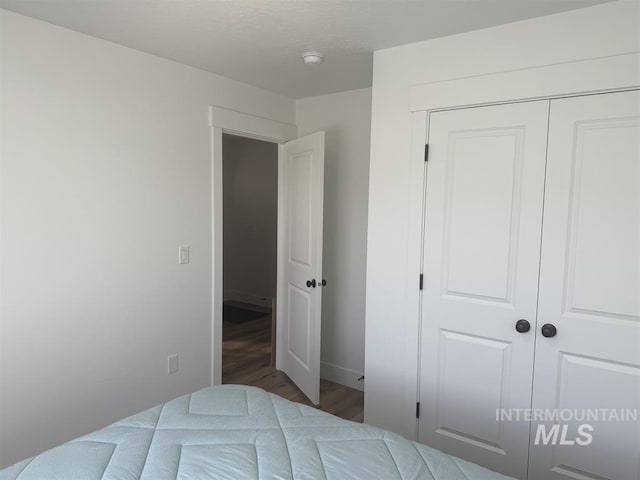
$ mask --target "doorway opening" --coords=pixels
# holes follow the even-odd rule
[[[222,135],[223,166],[223,320],[222,383],[254,384],[261,375],[269,375],[275,366],[275,304],[277,285],[277,225],[278,203],[278,144],[227,134]]]
[[[284,149],[276,143],[219,132],[217,136],[220,148],[219,162],[214,170],[222,205],[218,215],[222,222],[218,225],[222,247],[218,264],[222,266],[220,301],[222,307],[221,382],[256,386],[293,401],[313,406],[314,404],[288,375],[285,365],[276,370],[276,299],[279,295],[277,282],[287,278],[287,261],[279,266],[278,250],[286,250],[287,244],[296,239],[297,232],[313,223],[298,215],[286,222],[290,230],[287,235],[279,234],[278,217],[287,218],[284,198],[287,194],[294,205],[303,205],[312,185],[307,184],[310,177],[304,170],[294,169],[285,175],[287,148],[301,141],[286,142]],[[363,422],[363,392],[317,378],[320,397],[319,408],[347,419]],[[283,321],[279,341],[284,352],[299,351],[299,343],[291,342],[305,327],[306,316],[299,313],[294,300],[292,309],[281,309],[295,325]],[[313,164],[313,154],[303,143],[302,153],[294,153],[291,159],[297,165]],[[307,288],[307,293],[296,287],[311,299],[319,299],[320,286],[309,287],[306,275],[300,285]],[[285,258],[294,258],[302,253],[294,248]],[[316,338],[319,342],[320,331],[316,331]],[[291,194],[298,194],[294,202]],[[280,218],[280,230],[284,224]]]
[[[323,410],[354,420],[362,420],[362,392],[320,378],[320,355],[322,290],[331,286],[331,279],[325,280],[322,274],[325,131],[319,131],[299,137],[295,126],[211,105],[209,109],[209,124],[211,128],[212,222],[212,273],[211,338],[212,345],[211,384],[239,383],[257,386],[291,400],[318,406]],[[223,150],[224,140],[256,141],[277,151],[277,163],[276,244],[276,335],[272,335],[273,315],[269,316],[268,294],[257,294],[227,285],[225,294],[224,276],[229,274],[229,260],[224,260],[224,246],[231,244],[225,223],[224,207],[229,205],[229,180],[224,181],[226,159]],[[223,335],[223,307],[226,299],[227,305],[254,312],[257,318],[236,324],[255,322],[256,330],[252,335],[240,335],[241,342],[229,342],[230,331]],[[256,365],[248,352],[262,351],[261,361]],[[261,349],[246,343],[262,337]],[[275,368],[272,364],[272,338],[275,338]],[[254,315],[227,309],[227,321],[232,314]],[[267,328],[258,333],[259,318]],[[240,349],[235,356],[229,354],[234,345]],[[240,241],[253,235],[250,227]],[[226,321],[227,327],[234,322]],[[236,299],[232,298],[235,289]]]

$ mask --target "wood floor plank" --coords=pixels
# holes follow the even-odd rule
[[[256,386],[295,402],[313,406],[307,398],[285,374],[270,365],[271,347],[271,315],[265,312],[265,317],[242,323],[234,324],[225,322],[223,326],[223,356],[222,379],[224,384],[239,384]],[[364,393],[357,390],[322,379],[319,409],[346,419],[358,422],[363,422]]]

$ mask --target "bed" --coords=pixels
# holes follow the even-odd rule
[[[378,428],[344,420],[316,409],[292,402],[258,388],[238,385],[223,385],[208,388],[178,398],[125,419],[98,431],[76,439],[0,471],[0,480],[183,480],[306,479],[310,480],[357,479],[498,480],[506,477]]]

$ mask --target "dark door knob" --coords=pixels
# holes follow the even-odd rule
[[[306,282],[306,286],[310,288],[316,288],[316,286],[317,284],[315,279],[311,280],[309,280]]]
[[[541,329],[541,332],[544,337],[548,338],[553,337],[557,334],[557,330],[555,326],[552,324],[544,324]]]
[[[327,285],[327,283],[325,279],[321,279],[323,280],[320,283],[319,281],[320,286],[324,286],[323,287]]]
[[[517,332],[521,333],[525,333],[529,331],[531,327],[530,323],[525,319],[521,319],[516,322],[515,328]]]

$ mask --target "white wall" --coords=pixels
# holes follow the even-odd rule
[[[413,437],[415,433],[415,410],[417,375],[417,338],[410,338],[411,324],[419,319],[405,319],[406,295],[418,295],[418,278],[407,278],[407,260],[411,116],[408,109],[410,87],[416,84],[632,52],[640,50],[640,3],[619,1],[589,8],[375,52],[374,57],[368,234],[366,316],[366,356],[365,421]]]
[[[223,140],[223,207],[224,211],[223,248],[224,299],[246,302],[271,307],[271,301],[276,295],[277,261],[278,156],[278,144],[245,138],[224,135]]]
[[[321,377],[356,388],[363,389],[363,382],[356,381],[364,373],[364,318],[368,188],[371,105],[371,89],[367,88],[298,100],[296,104],[296,119],[300,136],[320,130],[326,131],[325,170],[323,276],[328,282],[327,287],[323,288],[322,318]]]
[[[206,106],[214,104],[293,124],[296,104],[292,100],[246,85],[12,13],[1,12],[2,78],[1,220],[0,395],[0,468],[44,449],[171,398],[208,385],[211,377],[211,240],[210,137]],[[191,264],[177,265],[177,246],[191,244]],[[167,354],[179,353],[180,372],[167,376]]]

